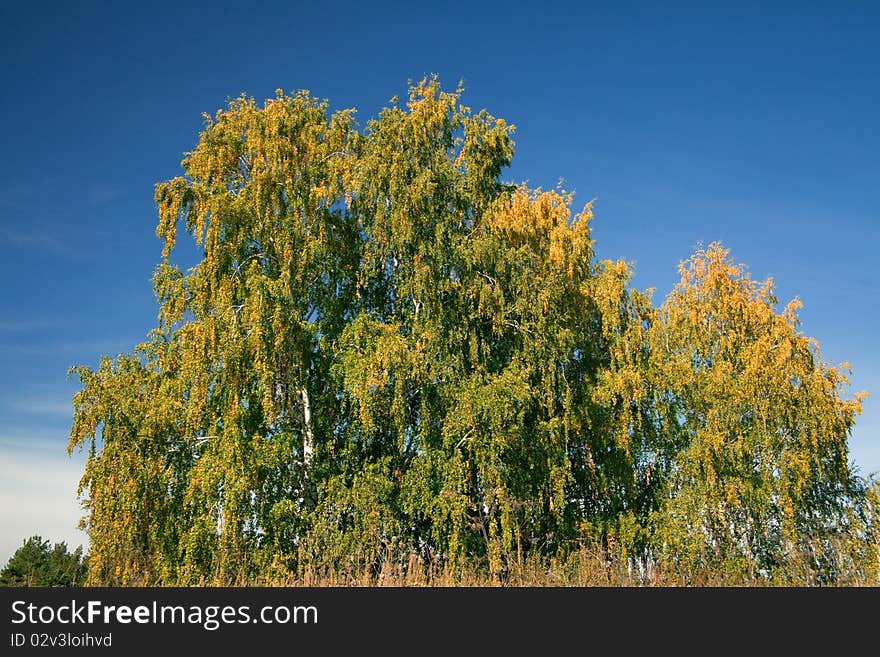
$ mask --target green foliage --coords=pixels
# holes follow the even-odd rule
[[[836,581],[852,570],[876,573],[878,540],[877,505],[865,483],[852,475],[847,458],[847,436],[861,407],[861,393],[852,400],[843,399],[847,365],[837,368],[822,362],[816,342],[797,333],[797,299],[777,313],[771,280],[758,285],[741,267],[730,262],[727,251],[716,244],[699,251],[681,267],[682,279],[660,310],[662,318],[648,337],[655,357],[653,392],[663,402],[664,416],[677,418],[667,438],[678,447],[668,469],[669,486],[655,520],[665,559],[680,562],[684,569],[717,569],[747,581],[760,577],[786,582],[792,578],[793,563],[807,561],[819,582]],[[859,554],[844,556],[851,547]],[[841,570],[840,558],[848,564]]]
[[[715,244],[682,267],[682,282],[662,306],[629,287],[629,265],[594,259],[590,206],[573,213],[571,193],[504,184],[499,177],[513,156],[512,126],[483,112],[474,113],[431,78],[411,87],[405,105],[395,100],[361,131],[350,109],[334,113],[307,93],[278,94],[261,106],[242,96],[207,120],[197,146],[183,161],[183,175],[155,187],[163,255],[152,279],[159,304],[158,326],[134,354],[75,369],[81,381],[69,449],[86,446],[90,454],[81,484],[92,545],[89,581],[116,584],[250,581],[258,573],[377,572],[389,564],[438,563],[451,572],[477,565],[498,582],[530,563],[576,554],[582,545],[599,546],[605,558],[640,573],[668,563],[687,579],[712,568],[736,581],[811,582],[870,581],[877,576],[877,495],[848,466],[846,440],[861,403],[843,398],[844,370],[823,364],[816,345],[797,332],[793,305],[777,314],[770,284],[757,285]],[[200,263],[184,272],[174,263],[174,246],[183,228],[203,251]]]
[[[0,572],[0,586],[31,586],[35,587],[80,586],[85,582],[88,560],[83,558],[81,546],[71,553],[63,541],[52,546],[49,541],[35,535],[24,541]]]

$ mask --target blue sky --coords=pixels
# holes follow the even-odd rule
[[[654,287],[660,300],[676,281],[676,265],[699,244],[721,239],[758,279],[773,275],[781,301],[800,296],[804,333],[818,338],[827,361],[853,363],[853,389],[872,391],[851,441],[851,454],[863,474],[880,470],[880,361],[874,338],[880,318],[876,289],[880,266],[874,252],[880,233],[880,7],[875,3],[662,3],[435,3],[419,9],[412,3],[244,3],[164,4],[7,2],[0,5],[0,53],[3,66],[0,118],[4,129],[0,174],[0,277],[0,368],[0,563],[30,534],[81,545],[75,491],[83,459],[65,454],[75,382],[65,378],[71,364],[96,364],[99,355],[129,351],[155,323],[156,308],[148,280],[162,248],[155,235],[154,183],[177,175],[182,154],[194,146],[203,119],[242,91],[262,101],[276,90],[308,89],[337,108],[356,107],[362,125],[412,80],[435,72],[449,89],[464,80],[465,102],[515,123],[517,150],[508,179],[552,188],[562,177],[579,205],[595,197],[597,255],[634,261],[638,288]]]

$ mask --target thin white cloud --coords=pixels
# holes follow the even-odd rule
[[[89,188],[88,195],[88,201],[93,205],[107,205],[118,199],[122,196],[122,191],[118,188],[104,184],[96,183]]]
[[[30,414],[60,416],[72,416],[73,412],[72,399],[66,399],[62,400],[39,397],[31,397],[11,400],[8,405],[12,409],[19,412]]]
[[[30,230],[7,229],[0,229],[0,243],[16,248],[25,249],[35,249],[41,251],[46,251],[65,256],[72,257],[84,256],[84,253],[50,234],[46,231]]]
[[[57,441],[29,440],[18,437],[0,437],[0,563],[4,564],[26,538],[37,534],[53,543],[65,541],[71,550],[80,545],[87,546],[87,536],[76,527],[83,512],[75,494],[83,470],[84,454],[67,455],[63,443]]]
[[[880,476],[880,429],[880,425],[873,416],[869,416],[867,411],[866,416],[857,419],[849,441],[850,457],[856,464],[859,469],[859,474],[863,476],[876,475]]]
[[[37,319],[16,319],[12,320],[0,320],[0,332],[16,333],[21,332],[32,332],[69,327],[71,322],[61,320]]]
[[[13,342],[0,342],[0,353],[5,353],[23,356],[39,356],[59,354],[64,355],[75,355],[86,354],[90,356],[106,355],[115,356],[121,353],[129,353],[135,345],[136,341],[129,338],[120,339],[106,338],[104,339],[92,339],[73,341],[68,340],[60,341],[49,341],[38,344],[20,344]]]

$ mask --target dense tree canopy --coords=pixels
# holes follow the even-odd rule
[[[728,574],[732,581],[828,582],[877,580],[878,514],[877,492],[851,471],[846,442],[861,400],[845,398],[845,370],[823,363],[816,344],[798,332],[794,303],[778,312],[770,283],[755,283],[719,244],[700,251],[682,267],[680,283],[661,307],[629,286],[629,265],[596,259],[590,234],[591,207],[573,212],[571,193],[504,184],[500,175],[513,156],[512,127],[484,112],[474,113],[434,80],[424,80],[359,130],[352,111],[334,112],[307,93],[278,94],[261,106],[243,96],[209,118],[179,177],[157,185],[158,232],[165,245],[153,282],[159,305],[158,325],[134,353],[75,370],[81,381],[69,448],[90,450],[81,486],[91,541],[89,581],[115,584],[249,581],[255,572],[284,574],[310,567],[368,569],[386,560],[434,560],[454,569],[476,562],[500,579],[527,557],[561,555],[587,543],[645,573],[663,564],[690,581],[708,568]],[[175,264],[173,248],[185,229],[201,248],[201,261],[185,271]]]
[[[36,587],[81,586],[86,580],[87,561],[83,558],[81,546],[72,552],[68,550],[66,543],[62,542],[51,545],[50,541],[42,539],[38,534],[24,541],[0,572],[0,586],[32,586]]]

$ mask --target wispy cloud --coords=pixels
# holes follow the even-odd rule
[[[41,217],[34,218],[33,214],[36,200],[40,198],[42,190],[25,182],[0,186],[0,245],[16,249],[46,252],[67,257],[78,258],[88,256],[82,247],[77,246],[76,242],[58,234],[58,227],[65,224],[46,219],[45,210]],[[91,203],[87,196],[80,203]]]
[[[20,429],[12,429],[13,433],[6,433],[0,434],[0,454],[10,453],[23,454],[41,454],[50,453],[60,456],[66,455],[66,448],[69,441],[65,431],[48,431],[44,428],[31,431]]]
[[[64,248],[63,244],[56,238],[41,231],[33,230],[25,230],[8,228],[4,228],[0,230],[0,240],[14,246],[35,246],[41,248],[60,249]]]
[[[0,320],[0,332],[16,333],[17,332],[32,332],[66,327],[70,325],[68,321],[52,319],[15,319],[11,320]]]
[[[121,189],[108,185],[100,183],[95,183],[90,186],[87,195],[88,202],[93,205],[98,206],[107,205],[120,198],[123,194]]]
[[[14,199],[7,196],[0,196],[0,208],[22,209],[24,207],[22,203]]]
[[[0,343],[0,353],[24,356],[36,356],[59,355],[82,357],[97,357],[103,355],[115,356],[121,353],[127,353],[131,351],[136,341],[129,338],[107,338],[100,339],[48,341],[38,344],[24,344],[12,342]]]
[[[27,207],[29,202],[35,197],[36,189],[32,184],[23,181],[19,181],[13,184],[6,184],[0,187],[0,207],[14,209],[23,209]]]
[[[75,494],[83,469],[83,458],[79,455],[69,457],[53,443],[41,441],[28,441],[0,436],[0,563],[5,563],[26,538],[36,534],[54,542],[65,541],[71,548],[87,544],[87,536],[76,527],[83,514]]]
[[[31,398],[16,399],[9,402],[9,407],[15,411],[23,413],[45,416],[47,415],[56,416],[72,416],[73,412],[73,408],[71,399],[62,400],[40,397],[29,397]]]
[[[0,228],[0,244],[4,244],[9,247],[23,249],[33,249],[67,257],[80,258],[88,255],[85,251],[53,235],[49,234],[48,229],[26,229]]]

